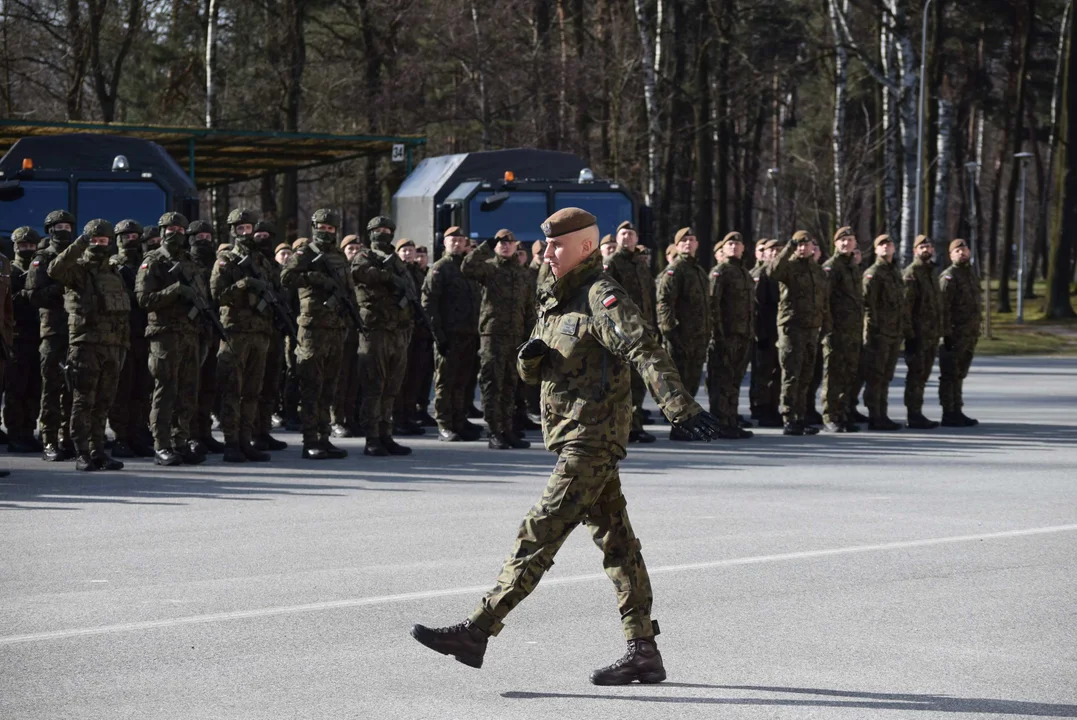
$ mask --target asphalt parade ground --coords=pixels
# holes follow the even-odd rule
[[[668,681],[660,685],[601,688],[588,684],[589,671],[617,659],[625,649],[612,588],[586,530],[571,535],[539,589],[511,615],[477,671],[422,647],[407,634],[411,624],[446,625],[462,621],[492,584],[524,513],[540,494],[555,458],[537,445],[529,451],[491,451],[483,443],[443,444],[430,437],[407,440],[416,450],[409,458],[363,458],[361,439],[341,441],[352,455],[343,461],[300,461],[297,434],[281,433],[292,445],[267,464],[225,466],[218,457],[200,466],[162,469],[142,459],[115,473],[75,473],[72,463],[48,464],[30,456],[0,456],[12,475],[0,483],[0,719],[32,718],[395,718],[748,718],[1077,718],[1077,359],[977,359],[966,385],[966,412],[983,423],[977,428],[790,438],[768,429],[743,442],[670,443],[666,426],[652,426],[659,443],[632,447],[621,471],[629,511],[651,573]],[[901,365],[890,395],[893,418],[902,420]],[[937,385],[931,381],[927,415],[938,420]]]

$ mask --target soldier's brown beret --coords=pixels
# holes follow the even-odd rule
[[[678,252],[675,244],[671,244],[666,247],[665,254],[667,261]]]
[[[683,227],[677,231],[674,237],[674,243],[678,243],[684,238],[688,236],[696,236],[694,229],[690,227]]]
[[[428,254],[428,248],[425,246],[417,246],[416,249],[416,253],[419,254]]]
[[[620,223],[616,228],[616,232],[620,232],[623,229],[634,231],[636,230],[632,222],[627,220]]]
[[[283,242],[278,244],[274,250],[274,256],[283,250],[293,250],[292,246],[285,242]]]
[[[545,220],[540,227],[547,238],[559,237],[591,227],[597,224],[597,217],[582,209],[573,207],[569,207],[556,212]]]
[[[293,250],[297,250],[302,247],[303,247],[309,242],[309,238],[305,237],[298,237],[292,244]]]
[[[545,242],[541,240],[536,240],[531,247],[532,256],[539,256],[543,254],[545,250]]]
[[[873,242],[873,246],[877,247],[888,242],[892,242],[891,237],[887,234],[882,234],[877,236]]]
[[[513,233],[508,229],[502,228],[495,233],[495,240],[499,241],[505,239],[511,242],[515,242],[515,237]]]
[[[855,234],[852,228],[848,226],[843,226],[838,229],[835,234],[833,239],[835,243],[836,241],[842,238],[852,236],[850,237],[855,237]]]
[[[932,246],[933,244],[929,237],[925,235],[921,234],[916,237],[914,244],[914,249],[918,248],[922,245]]]
[[[967,249],[969,247],[966,241],[963,239],[958,238],[951,241],[949,245],[949,251],[951,252],[956,249],[963,247]]]
[[[794,233],[791,240],[794,243],[811,242],[812,240],[811,235],[807,231],[803,230],[799,230]]]
[[[342,250],[347,246],[352,244],[358,241],[358,237],[353,234],[349,234],[342,239],[340,243],[340,247]]]
[[[415,243],[411,240],[407,238],[400,238],[395,241],[394,246],[395,250],[399,250],[407,246],[415,247]]]
[[[445,238],[457,236],[465,236],[464,230],[458,226],[452,226],[445,230],[443,237]]]
[[[761,249],[766,250],[775,247],[779,242],[775,239],[764,239],[760,241],[760,245]]]
[[[734,231],[729,233],[718,242],[715,248],[717,250],[724,246],[726,243],[735,241],[743,243],[742,235],[738,232]]]
[[[600,242],[600,246],[608,244],[616,244],[616,240],[613,235],[609,234],[603,236]]]

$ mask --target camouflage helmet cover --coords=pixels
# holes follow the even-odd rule
[[[201,220],[194,220],[189,225],[187,229],[187,236],[193,236],[202,233],[213,233],[213,228],[208,222]]]
[[[158,225],[148,225],[143,228],[142,235],[142,240],[147,241],[155,237],[160,237],[160,229]]]
[[[233,226],[241,224],[254,224],[254,219],[253,214],[249,211],[245,209],[234,209],[229,214],[226,221],[229,226]]]
[[[56,224],[61,223],[68,223],[73,226],[75,222],[75,218],[68,212],[64,210],[55,210],[46,215],[44,226],[47,232]]]
[[[261,220],[254,224],[254,233],[265,232],[269,233],[271,235],[275,235],[275,228],[272,222],[265,220]]]
[[[138,222],[132,219],[124,219],[115,225],[115,232],[117,235],[133,233],[137,233],[141,235],[143,228]]]
[[[339,219],[337,215],[333,210],[326,208],[320,208],[313,213],[311,219],[311,224],[313,228],[320,224],[324,224],[331,225],[335,227],[339,227]]]
[[[162,228],[169,226],[180,226],[186,229],[188,222],[187,218],[179,212],[171,211],[163,214],[158,221],[158,225]]]
[[[111,222],[101,218],[91,220],[84,225],[83,234],[90,237],[106,236],[113,240],[115,233],[114,228]]]
[[[11,240],[15,243],[32,243],[36,244],[40,242],[41,237],[35,229],[29,226],[23,226],[15,229],[12,233]]]
[[[396,228],[395,222],[390,217],[378,215],[371,219],[368,223],[366,228],[368,232],[372,231],[379,227],[385,227],[395,232]]]

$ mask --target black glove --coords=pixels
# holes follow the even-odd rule
[[[545,356],[550,351],[548,346],[541,338],[532,338],[522,345],[519,350],[519,358],[522,360],[529,360]]]
[[[718,419],[714,415],[704,410],[685,421],[678,424],[679,429],[685,431],[695,440],[710,440],[718,437],[720,425]]]
[[[252,277],[243,278],[244,282],[244,289],[250,292],[257,293],[262,293],[266,288],[266,282]]]

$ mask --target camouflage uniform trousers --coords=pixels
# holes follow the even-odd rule
[[[428,404],[429,388],[427,388],[427,395],[421,396],[425,376],[433,363],[433,339],[427,332],[415,332],[409,347],[406,373],[400,390],[396,397],[394,411],[397,422],[412,420],[416,414],[417,408],[421,403],[425,408]]]
[[[820,389],[824,380],[824,368],[823,345],[821,339],[816,354],[812,377],[810,382],[805,404],[806,411],[809,410],[817,412],[816,407],[816,399],[819,395]]]
[[[60,365],[67,362],[68,350],[68,340],[66,335],[56,335],[41,339],[39,348],[41,385],[39,424],[40,422],[42,443],[57,442],[69,438],[68,423],[71,411],[72,395],[68,388]]]
[[[473,397],[467,396],[467,387],[470,380],[475,374],[475,359],[478,342],[477,336],[468,334],[456,334],[448,337],[448,348],[446,356],[435,351],[434,406],[434,416],[440,428],[449,430],[460,431],[467,421],[467,412]]]
[[[113,431],[117,442],[129,443],[133,440],[141,440],[148,432],[150,405],[153,384],[148,365],[149,342],[145,337],[132,338],[131,345],[126,354],[113,404],[109,412],[109,424]]]
[[[849,416],[853,400],[859,389],[859,377],[862,348],[862,338],[860,333],[841,334],[831,333],[823,339],[824,377],[822,391],[824,422],[841,423],[852,420]]]
[[[72,441],[80,455],[104,450],[106,421],[115,396],[127,350],[121,346],[90,343],[79,343],[70,347],[68,358],[69,371],[73,392],[70,424]]]
[[[197,405],[200,368],[198,361],[201,350],[201,339],[198,333],[186,333],[166,332],[150,337],[149,367],[154,383],[149,421],[154,441],[155,451],[170,448],[179,449],[190,437],[190,428]]]
[[[300,396],[296,354],[298,341],[286,336],[285,340],[284,361],[285,367],[283,377],[283,389],[281,395],[281,408],[285,419],[298,421],[298,415]]]
[[[218,346],[222,343],[219,334],[215,331],[204,331],[200,341],[200,352],[199,393],[197,409],[192,419],[191,436],[196,439],[212,436],[212,414],[220,409],[220,398],[217,391],[218,387]]]
[[[229,343],[221,342],[217,354],[218,384],[221,401],[221,429],[226,444],[246,443],[252,441],[258,410],[270,340],[268,334],[248,332],[232,332],[229,338]]]
[[[736,428],[739,422],[738,413],[740,390],[749,362],[753,343],[750,338],[741,336],[731,336],[717,340],[712,344],[708,357],[708,388],[711,411],[716,414],[722,426]]]
[[[751,382],[749,394],[752,417],[761,418],[778,414],[779,408],[781,380],[781,373],[778,350],[775,346],[768,345],[762,349],[756,341],[753,348],[751,376]]]
[[[614,585],[624,633],[627,639],[651,637],[656,633],[651,617],[652,589],[640,545],[630,523],[618,473],[619,459],[608,451],[578,445],[570,442],[561,448],[558,460],[541,498],[529,511],[521,523],[513,550],[505,562],[494,586],[469,618],[477,627],[495,635],[502,629],[504,617],[536,588],[544,574],[554,563],[554,557],[573,529],[582,522],[588,526],[594,542],[602,552],[604,569]]]
[[[516,364],[517,356],[517,343],[513,342],[514,338],[504,336],[484,335],[480,339],[480,359],[479,380],[482,391],[484,417],[491,435],[500,435],[511,431],[515,405],[516,390],[519,380]]]
[[[412,333],[411,329],[402,331],[375,330],[360,334],[359,347],[359,383],[361,387],[362,399],[359,414],[359,419],[368,439],[391,435],[395,400],[401,389],[407,369],[407,354]]]
[[[935,362],[938,349],[938,341],[934,337],[925,341],[912,353],[908,352],[904,353],[907,369],[905,387],[904,402],[909,414],[922,412],[925,389]]]
[[[331,410],[332,423],[348,427],[352,426],[356,419],[356,409],[358,398],[359,360],[358,354],[359,344],[359,335],[356,330],[348,328],[343,350],[341,369],[336,396],[333,402]]]
[[[690,395],[694,397],[699,388],[708,350],[707,345],[698,341],[686,342],[675,336],[671,337],[667,336],[665,340],[665,347],[680,375],[683,385]]]
[[[883,337],[878,335],[869,335],[864,343],[863,356],[864,360],[863,367],[865,380],[864,401],[870,418],[883,418],[888,416],[888,402],[889,384],[893,378],[903,342],[902,338]]]
[[[328,439],[330,431],[330,407],[337,387],[345,338],[345,330],[322,328],[312,329],[302,325],[298,330],[298,346],[296,352],[296,365],[300,388],[300,419],[304,444],[321,442]]]
[[[646,386],[640,374],[633,368],[631,368],[630,386],[633,412],[631,429],[637,431],[643,429],[644,412],[643,405],[647,392]],[[520,383],[526,389],[533,389],[536,395],[536,400],[535,405],[537,411],[537,399],[539,388],[538,386],[532,386]]]
[[[779,330],[779,337],[777,346],[781,371],[781,413],[787,419],[804,420],[809,390],[815,367],[815,360],[819,345],[819,330],[782,326]]]
[[[11,440],[20,440],[32,437],[36,428],[41,398],[41,369],[39,359],[39,343],[34,340],[16,340],[13,345],[14,360],[8,364],[4,376],[5,391],[4,398],[4,422]]]
[[[253,438],[269,434],[272,428],[272,416],[278,409],[285,349],[285,336],[274,330],[271,334],[267,335],[268,343],[256,413],[253,426]]]
[[[939,380],[939,393],[940,403],[944,412],[960,412],[963,407],[963,381],[968,375],[979,335],[954,335],[950,349],[941,346],[939,352],[940,375]]]

